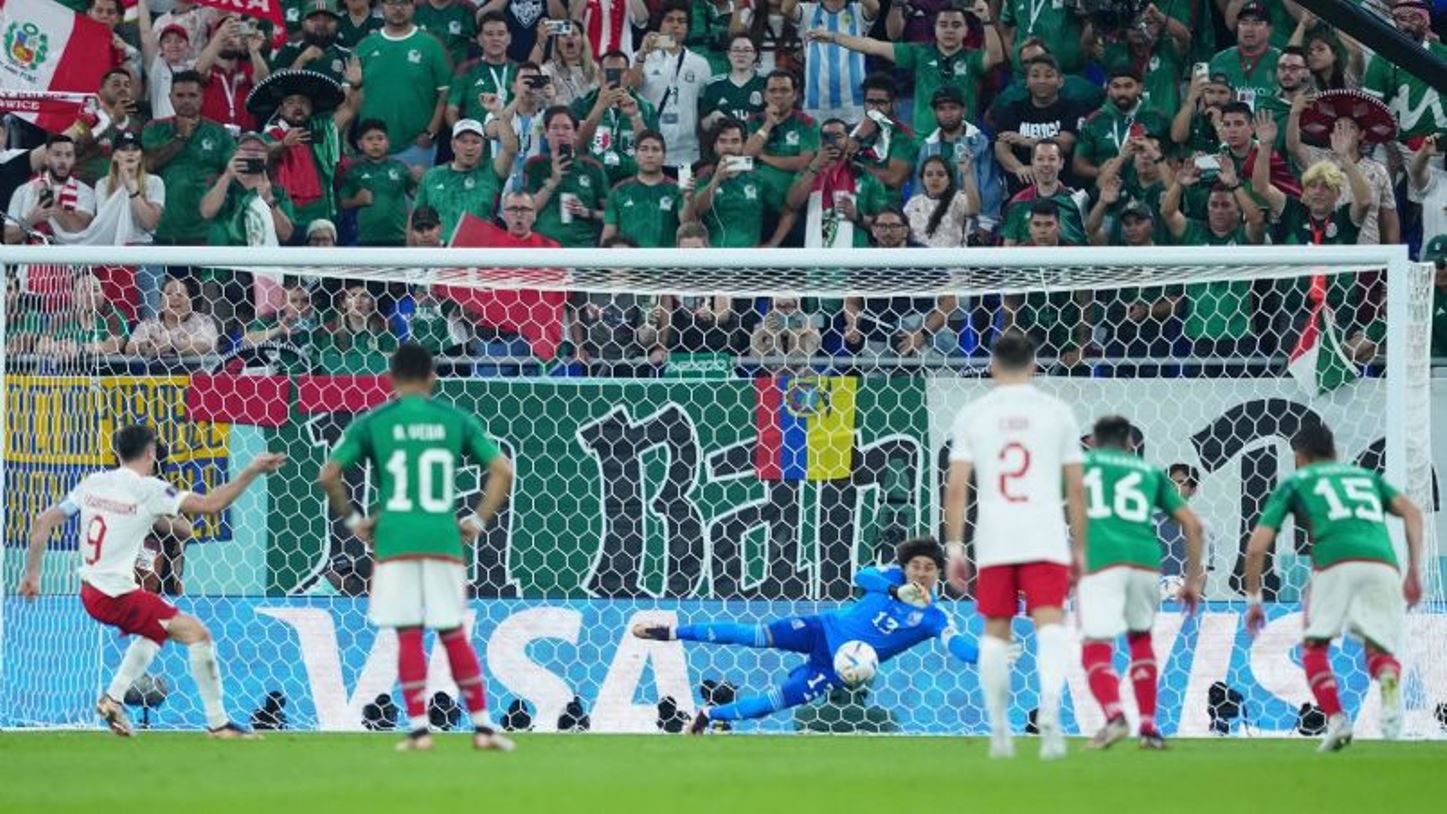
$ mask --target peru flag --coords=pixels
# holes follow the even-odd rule
[[[0,110],[12,112],[50,132],[60,132],[73,123],[80,113],[85,97],[96,92],[103,74],[111,65],[111,32],[107,27],[52,0],[5,0],[0,15]]]

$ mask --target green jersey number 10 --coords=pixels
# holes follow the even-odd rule
[[[455,505],[455,456],[449,449],[433,449],[423,450],[415,459],[415,469],[418,501],[423,512],[434,514],[453,512]],[[409,495],[409,486],[413,479],[414,467],[409,467],[408,454],[403,450],[397,450],[387,459],[386,468],[391,477],[393,490],[384,507],[389,512],[411,512],[417,509]]]

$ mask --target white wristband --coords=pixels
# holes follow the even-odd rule
[[[354,533],[366,519],[362,513],[354,510],[344,521],[345,528]]]
[[[1263,604],[1262,592],[1258,591],[1247,593],[1247,599],[1248,605],[1259,605]]]
[[[470,514],[462,520],[463,524],[480,532],[484,530],[485,526],[484,522],[475,514]]]

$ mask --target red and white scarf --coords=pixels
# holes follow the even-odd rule
[[[625,28],[629,20],[627,0],[587,0],[583,13],[588,38],[594,54],[602,55],[612,50],[622,50],[631,57],[631,43],[625,42]]]

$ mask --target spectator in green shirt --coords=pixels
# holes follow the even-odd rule
[[[204,79],[195,71],[182,71],[172,77],[170,99],[175,112],[175,117],[152,121],[141,131],[148,171],[160,176],[165,185],[166,198],[163,216],[155,231],[155,242],[159,245],[203,245],[207,243],[210,226],[205,220],[195,216],[203,197],[218,177],[227,169],[235,146],[232,138],[222,126],[201,116]]]
[[[425,0],[417,4],[414,19],[420,29],[436,38],[446,50],[453,67],[460,66],[466,59],[468,47],[477,29],[474,7],[463,0]]]
[[[341,181],[339,205],[345,209],[356,209],[359,229],[359,244],[363,246],[400,246],[405,244],[407,200],[417,190],[417,177],[407,165],[389,156],[389,142],[385,123],[375,118],[360,123],[357,144],[362,154],[347,170]]]
[[[496,211],[498,197],[511,171],[513,158],[517,149],[517,139],[510,120],[510,112],[502,106],[496,96],[488,94],[485,101],[490,111],[501,118],[501,126],[495,129],[501,146],[490,163],[482,160],[486,138],[482,124],[474,119],[459,120],[453,128],[452,145],[454,157],[451,163],[429,169],[419,181],[416,205],[432,206],[440,215],[444,234],[450,235],[465,212],[486,220],[491,220]]]
[[[663,169],[666,152],[663,135],[655,131],[645,131],[639,134],[635,151],[639,170],[638,174],[615,185],[608,196],[601,239],[605,243],[615,235],[622,235],[644,248],[673,248],[683,206],[683,194],[676,182],[664,176]]]
[[[603,165],[592,157],[578,154],[578,119],[567,107],[559,105],[544,111],[544,124],[549,151],[530,160],[524,169],[525,189],[533,195],[537,214],[536,231],[567,248],[595,247],[601,228],[609,185]]]
[[[645,130],[658,130],[658,115],[654,105],[633,89],[628,87],[625,79],[629,65],[628,56],[619,51],[611,51],[603,56],[601,61],[603,85],[573,102],[570,109],[579,121],[577,141],[589,155],[601,162],[607,172],[610,182],[615,183],[636,174],[637,166],[634,156],[637,136]]]
[[[835,118],[825,122],[821,128],[822,146],[788,191],[786,205],[792,213],[804,212],[805,224],[804,246],[809,247],[868,247],[869,227],[876,215],[888,206],[897,205],[896,195],[875,177],[850,160],[848,153],[848,127],[842,120]]]
[[[203,197],[197,209],[202,220],[210,223],[210,244],[228,246],[274,246],[289,242],[294,229],[291,206],[284,189],[272,183],[267,171],[267,143],[262,135],[248,132],[238,140],[236,151],[221,175]]]
[[[975,14],[985,26],[984,50],[965,50],[964,41],[967,31],[966,11],[959,7],[946,7],[938,12],[935,19],[935,41],[931,43],[891,42],[864,37],[856,37],[821,29],[808,32],[809,38],[826,43],[835,43],[845,48],[888,60],[914,74],[914,106],[912,125],[915,132],[927,132],[933,129],[933,112],[930,105],[935,91],[941,86],[951,85],[959,88],[965,100],[965,118],[972,121],[978,121],[977,97],[980,82],[988,71],[1004,59],[1005,51],[998,29],[992,24],[986,3],[976,3]]]
[[[346,11],[339,15],[339,23],[337,31],[337,41],[340,46],[349,49],[354,49],[370,34],[383,26],[383,20],[373,13],[373,0],[343,0]]]
[[[340,83],[344,82],[347,63],[352,52],[338,42],[339,17],[336,8],[336,0],[307,0],[303,7],[302,36],[300,40],[286,44],[276,51],[270,62],[271,70],[292,69],[304,69],[321,73]]]
[[[1082,191],[1074,190],[1063,183],[1060,176],[1064,166],[1063,149],[1059,142],[1044,138],[1034,144],[1031,155],[1031,176],[1034,182],[1011,198],[1003,209],[1004,223],[1000,231],[1006,246],[1022,245],[1031,239],[1031,223],[1034,203],[1040,200],[1050,200],[1056,205],[1052,211],[1059,234],[1059,242],[1065,245],[1084,245],[1087,238],[1084,227],[1082,209],[1088,196]]]
[[[318,372],[329,374],[349,374],[353,375],[380,374],[386,372],[390,354],[397,349],[398,341],[388,328],[385,318],[377,311],[375,299],[364,284],[357,282],[349,286],[344,293],[338,317],[316,336],[318,351]]]
[[[1203,172],[1194,160],[1186,160],[1176,173],[1160,204],[1160,211],[1167,230],[1178,246],[1234,246],[1257,245],[1263,242],[1265,231],[1264,213],[1236,174],[1233,163],[1223,162],[1213,182],[1202,182]],[[1182,334],[1192,345],[1192,353],[1199,356],[1233,355],[1253,352],[1258,345],[1252,333],[1252,317],[1254,309],[1253,284],[1247,279],[1186,284],[1183,292],[1186,315]],[[1188,218],[1181,208],[1185,191],[1196,186],[1207,186],[1207,217],[1203,220]]]
[[[1143,77],[1135,65],[1119,65],[1112,72],[1107,90],[1107,102],[1083,122],[1073,158],[1073,172],[1082,184],[1093,183],[1099,174],[1101,163],[1116,155],[1127,140],[1149,136],[1164,140],[1170,134],[1170,121],[1164,116],[1147,106],[1143,98]]]
[[[366,86],[359,118],[378,118],[387,124],[389,140],[397,158],[410,166],[430,167],[435,163],[436,137],[443,125],[452,67],[445,49],[436,38],[413,24],[414,6],[412,0],[380,0],[385,25],[357,45],[356,53],[361,62]]]
[[[483,55],[476,61],[460,67],[450,83],[445,117],[449,125],[455,124],[459,119],[470,118],[482,119],[485,113],[481,100],[483,94],[497,94],[505,105],[511,101],[518,67],[506,58],[511,39],[505,14],[499,10],[480,14],[477,38]]]
[[[686,202],[684,221],[700,221],[708,228],[710,245],[722,248],[752,248],[760,245],[764,220],[763,183],[756,168],[751,168],[752,160],[742,155],[744,146],[744,124],[727,118],[714,129],[713,150],[718,159],[715,165],[701,173],[695,180],[697,192]],[[786,212],[774,234],[763,246],[776,247],[784,240],[794,221],[792,213]]]
[[[1012,43],[1027,37],[1037,37],[1052,44],[1053,53],[1066,73],[1078,73],[1084,69],[1088,54],[1085,38],[1087,23],[1078,6],[1050,0],[1001,0],[999,25],[1005,30],[1005,37]]]
[[[1187,96],[1173,118],[1170,131],[1171,141],[1180,146],[1188,153],[1196,152],[1205,153],[1216,152],[1221,146],[1222,109],[1233,100],[1234,92],[1225,74],[1198,73],[1193,75],[1188,87]]]
[[[764,205],[776,212],[783,212],[787,194],[798,173],[808,166],[819,147],[819,130],[816,122],[794,106],[797,100],[797,78],[788,71],[776,70],[767,77],[765,90],[766,106],[762,114],[756,115],[748,123],[751,134],[744,144],[743,154],[754,158],[756,171],[763,183]]]
[[[1210,74],[1223,73],[1236,91],[1236,98],[1254,109],[1258,98],[1272,96],[1276,91],[1277,83],[1275,73],[1280,52],[1271,46],[1272,22],[1266,4],[1255,0],[1244,5],[1238,14],[1236,24],[1237,45],[1219,52],[1209,61]]]
[[[285,303],[280,310],[255,320],[249,326],[240,343],[241,350],[250,350],[265,345],[295,348],[295,351],[277,352],[275,356],[277,370],[287,373],[309,372],[317,335],[321,328],[318,312],[313,303],[312,293],[294,277],[285,284]]]

